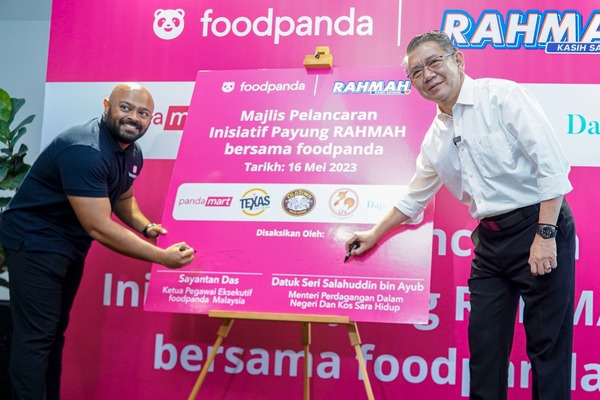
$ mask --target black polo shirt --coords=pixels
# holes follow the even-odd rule
[[[17,250],[22,243],[28,251],[38,251],[58,253],[76,259],[84,257],[90,247],[92,239],[80,224],[68,200],[67,195],[83,197],[109,198],[112,210],[119,197],[129,189],[142,169],[143,159],[141,150],[135,142],[124,151],[108,131],[103,117],[70,128],[58,135],[39,156],[32,166],[23,182],[4,212],[0,224],[0,240],[5,247]]]

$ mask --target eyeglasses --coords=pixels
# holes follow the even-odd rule
[[[455,52],[449,53],[444,55],[440,55],[432,58],[425,63],[423,67],[417,67],[412,70],[407,76],[411,81],[417,81],[423,78],[425,67],[431,71],[437,71],[441,68],[446,57],[451,56],[455,54]]]

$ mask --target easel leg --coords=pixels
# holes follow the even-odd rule
[[[302,343],[304,347],[304,400],[310,400],[310,391],[309,393],[310,385],[310,356],[309,347],[311,343],[311,322],[304,322],[302,325]]]
[[[188,400],[195,400],[203,382],[208,372],[208,370],[214,359],[217,353],[218,349],[223,341],[227,336],[233,324],[234,320],[232,319],[224,319],[221,324],[217,333],[217,338],[210,354],[202,368],[199,376],[193,389],[188,398]]]
[[[355,349],[357,355],[359,366],[363,380],[368,400],[374,400],[374,396],[372,390],[363,356],[360,348],[361,342],[356,322],[352,322],[347,325],[351,344]]]

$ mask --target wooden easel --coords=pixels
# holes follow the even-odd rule
[[[309,400],[310,396],[309,390],[310,386],[309,382],[310,378],[309,351],[309,347],[311,343],[311,323],[328,323],[343,324],[347,326],[351,344],[355,349],[367,397],[370,400],[374,400],[374,398],[360,346],[361,343],[356,322],[351,322],[348,317],[338,316],[303,315],[289,314],[261,313],[243,312],[209,311],[209,317],[221,318],[223,319],[217,333],[217,338],[210,354],[203,366],[193,389],[187,400],[195,400],[208,372],[208,370],[214,359],[220,346],[231,330],[233,323],[236,319],[276,321],[285,322],[297,322],[302,323],[302,343],[304,347],[304,400]]]

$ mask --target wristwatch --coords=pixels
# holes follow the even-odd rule
[[[155,223],[148,223],[143,229],[141,233],[147,238],[151,238],[148,235],[148,229],[152,227],[158,225]]]
[[[539,234],[542,238],[546,239],[555,238],[557,234],[557,227],[556,225],[546,224],[538,224],[537,230],[537,234]]]

